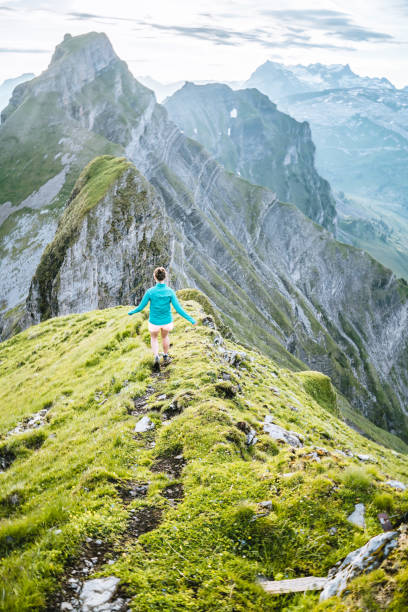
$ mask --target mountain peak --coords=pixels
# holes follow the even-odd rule
[[[70,33],[65,34],[63,41],[57,45],[54,52],[50,63],[49,68],[68,60],[73,56],[77,58],[78,55],[82,56],[82,61],[93,64],[98,70],[106,66],[114,60],[118,58],[115,53],[109,39],[105,33],[90,32],[85,34],[73,37]]]

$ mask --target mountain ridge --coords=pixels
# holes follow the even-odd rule
[[[279,199],[296,205],[309,217],[335,234],[336,222],[335,201],[331,193],[329,184],[317,174],[314,165],[314,145],[311,139],[310,127],[306,122],[298,123],[288,116],[278,111],[276,106],[265,96],[255,89],[234,90],[222,84],[197,85],[187,83],[167,100],[165,106],[171,119],[190,137],[198,140],[227,169],[253,183],[267,187],[276,193]]]
[[[407,511],[407,494],[402,489],[407,479],[406,445],[384,431],[383,447],[365,438],[342,422],[343,401],[323,374],[307,371],[298,374],[283,368],[251,347],[244,348],[221,335],[207,298],[192,288],[178,293],[183,305],[199,322],[194,329],[176,315],[171,363],[160,375],[152,375],[146,313],[130,318],[124,306],[49,319],[0,344],[1,373],[0,396],[9,407],[0,413],[0,541],[1,605],[4,610],[59,609],[64,602],[80,611],[89,579],[113,577],[120,585],[109,605],[146,612],[159,607],[170,610],[282,610],[297,611],[300,605],[316,612],[334,606],[342,611],[387,602],[388,609],[397,612],[406,604],[406,549],[403,526],[395,550],[379,568],[347,584],[347,590],[320,605],[318,593],[268,595],[259,581],[327,574],[329,568],[382,532],[377,513],[392,512],[396,529]],[[356,504],[364,506],[364,529],[348,522]]]
[[[123,63],[118,58],[108,69],[64,101],[64,87],[49,100],[47,120],[52,119],[60,131],[54,139],[56,149],[66,146],[72,156],[71,142],[78,133],[100,153],[127,156],[152,187],[160,200],[171,230],[169,251],[170,269],[176,289],[189,285],[201,288],[224,314],[226,321],[238,338],[279,359],[282,364],[302,369],[302,362],[331,376],[334,382],[352,401],[353,405],[376,422],[405,436],[406,426],[405,390],[407,385],[405,356],[407,298],[404,287],[392,274],[363,253],[335,242],[326,231],[309,220],[293,205],[280,203],[273,192],[245,181],[222,169],[199,143],[183,135],[174,123],[168,120],[166,110],[156,103],[152,93],[134,80]],[[65,182],[53,215],[53,230],[46,235],[51,244],[62,208],[72,195],[71,205],[77,194],[68,191],[81,160],[74,156],[69,181]],[[27,105],[35,105],[35,99],[27,97],[0,128],[0,140],[20,129]],[[82,280],[73,275],[71,309],[78,308],[81,300],[81,283],[96,283],[98,291],[104,292],[98,268]],[[135,299],[140,298],[149,274],[140,262],[134,273]],[[26,252],[23,248],[15,262],[16,276],[6,275],[0,282],[17,284]],[[43,247],[37,251],[37,260],[24,273],[32,279],[43,254]],[[36,299],[31,301],[30,311],[37,321],[44,307]],[[104,50],[107,44],[106,36],[91,34],[92,49],[98,40]],[[117,281],[125,290],[119,300],[128,299],[129,288],[123,275]],[[114,194],[101,209],[105,212],[116,211]],[[13,233],[7,231],[3,240],[18,251]],[[76,244],[79,252],[86,252],[86,230]],[[75,256],[67,269],[72,273],[82,263]],[[46,74],[36,79],[52,85],[57,82]],[[105,247],[102,236],[96,240],[102,258]],[[77,41],[68,38],[62,45],[74,49]],[[47,302],[44,312],[58,312],[58,308]],[[126,230],[118,243],[125,253]],[[8,332],[12,326],[4,316],[3,331]],[[27,177],[9,171],[13,181]],[[51,282],[58,284],[58,273],[55,277],[49,265]],[[108,140],[120,134],[122,145]],[[386,357],[381,353],[380,338],[387,350]],[[94,159],[90,146],[83,155]],[[25,286],[19,283],[27,296],[30,280]],[[61,168],[60,154],[55,152],[57,165]],[[37,218],[41,219],[44,208],[38,208]],[[109,275],[113,274],[108,261],[105,265]],[[99,305],[89,299],[89,309]],[[63,55],[58,61],[73,61]],[[104,122],[107,113],[112,121]],[[43,207],[50,205],[44,197]]]

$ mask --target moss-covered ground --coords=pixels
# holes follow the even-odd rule
[[[0,610],[43,610],[58,591],[69,566],[73,566],[87,537],[98,538],[107,546],[113,545],[112,562],[99,568],[99,575],[118,575],[124,593],[131,597],[130,608],[139,611],[165,611],[374,610],[384,599],[384,585],[388,585],[387,604],[392,611],[408,607],[408,576],[403,562],[407,551],[398,550],[393,557],[393,574],[385,567],[352,583],[348,600],[333,599],[319,606],[317,593],[270,596],[256,582],[258,574],[273,579],[310,575],[323,576],[339,560],[382,530],[376,514],[384,509],[397,518],[408,512],[408,496],[385,485],[387,478],[408,481],[407,446],[388,433],[385,442],[399,450],[377,445],[348,427],[336,414],[343,409],[327,378],[315,373],[294,373],[277,367],[275,363],[260,353],[245,349],[246,357],[238,367],[228,364],[214,340],[219,332],[205,325],[205,300],[193,301],[194,291],[188,291],[183,306],[200,321],[195,328],[177,316],[172,337],[172,363],[158,376],[152,375],[146,314],[129,317],[125,307],[55,318],[28,329],[0,345],[0,455],[2,471],[0,475]],[[277,424],[302,434],[305,446],[297,449],[275,443],[263,432],[262,420],[270,413]],[[140,514],[154,510],[162,519],[154,529],[136,538],[131,527],[132,510]],[[41,410],[46,411],[44,425],[21,433],[9,433],[17,424]],[[366,530],[355,527],[345,520],[359,501],[366,505]],[[125,501],[121,492],[125,487],[148,484],[146,496]],[[144,413],[155,423],[155,430],[135,435],[134,426]],[[184,495],[177,505],[167,498],[166,486],[178,484]],[[247,446],[242,424],[256,429],[258,440],[254,446]],[[243,350],[228,339],[222,345],[229,350]],[[273,502],[269,514],[257,504],[262,501]],[[357,453],[371,455],[367,464],[356,458]],[[318,461],[312,456],[315,447],[324,448]],[[182,471],[169,473],[176,463]]]

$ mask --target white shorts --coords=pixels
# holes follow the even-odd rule
[[[149,332],[158,332],[161,330],[170,331],[174,328],[174,323],[172,322],[162,325],[158,325],[154,324],[149,321],[148,324],[148,328]]]

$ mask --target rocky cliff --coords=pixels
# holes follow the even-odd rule
[[[78,312],[140,298],[145,288],[150,285],[149,275],[159,261],[170,263],[172,282],[177,286],[190,282],[206,291],[224,314],[235,335],[275,356],[279,361],[297,369],[304,363],[327,374],[361,411],[382,426],[405,437],[406,427],[405,406],[408,293],[405,287],[368,255],[336,242],[327,231],[306,219],[296,207],[281,203],[268,191],[221,173],[208,198],[221,191],[233,201],[243,197],[242,189],[247,186],[246,201],[258,206],[256,217],[248,217],[244,206],[203,210],[192,203],[187,215],[183,204],[190,201],[170,171],[162,169],[156,178],[157,192],[144,181],[132,166],[114,158],[100,158],[88,167],[78,181],[72,202],[67,207],[54,240],[46,250],[33,280],[27,305],[30,324],[59,313]],[[114,167],[120,174],[109,172],[105,195],[96,200],[88,176],[98,177],[98,172]],[[141,181],[135,209],[135,191],[123,189],[129,174]],[[144,217],[138,208],[151,211]],[[72,218],[76,225],[75,233],[71,231]],[[79,215],[80,205],[86,212]]]
[[[107,71],[116,88],[104,87],[104,67],[100,62],[94,81],[85,81],[86,96],[81,88],[74,91],[65,105],[63,95],[55,94],[62,127],[69,133],[73,126],[107,146],[109,134],[119,134],[120,127],[95,121],[94,106],[116,117],[126,136],[121,145],[114,143],[138,168],[126,170],[139,186],[127,194],[123,190],[120,176],[109,172],[110,180],[100,179],[107,191],[86,190],[93,182],[86,179],[88,169],[73,192],[54,241],[44,254],[32,285],[28,306],[29,320],[36,321],[57,312],[76,311],[128,300],[133,288],[135,299],[141,298],[155,263],[155,254],[141,243],[133,260],[130,245],[135,245],[135,233],[146,228],[151,246],[156,244],[154,229],[165,228],[168,234],[157,254],[169,261],[173,287],[191,285],[203,289],[221,312],[237,337],[275,357],[281,363],[296,369],[308,366],[331,375],[334,383],[352,400],[355,406],[379,424],[406,437],[407,355],[407,290],[389,271],[362,252],[337,243],[328,232],[303,215],[294,205],[280,203],[274,192],[252,184],[226,171],[195,141],[187,137],[168,119],[166,110],[155,102],[153,94],[136,82],[118,58],[104,50],[108,43],[105,36],[91,34],[90,39],[93,56],[105,58]],[[76,64],[78,57],[88,57],[85,37],[65,40],[52,65]],[[133,195],[144,192],[154,214],[150,221],[144,206],[140,215]],[[106,231],[113,234],[116,221],[121,230],[114,238],[116,265],[110,265],[111,247],[103,238]],[[27,93],[22,104],[8,116],[3,130],[34,100]],[[74,234],[66,224],[73,216],[77,221]],[[80,108],[79,119],[72,119],[72,107]],[[107,165],[120,168],[122,163],[110,160]],[[126,275],[133,265],[135,270],[129,279]],[[126,92],[133,92],[135,99],[126,97]],[[97,54],[97,40],[103,49]],[[137,214],[134,225],[128,220]],[[87,276],[79,279],[78,271]]]
[[[28,303],[28,310],[31,314],[28,324],[36,323],[49,317],[111,306],[122,303],[129,303],[142,292],[151,279],[150,270],[159,265],[168,265],[170,234],[164,215],[163,203],[151,186],[131,163],[122,158],[106,157],[97,158],[86,167],[76,183],[71,200],[61,216],[54,240],[47,247],[32,282]]]
[[[91,33],[73,38],[68,35],[56,49],[49,66],[40,76],[15,88],[9,104],[3,112],[0,130],[0,254],[2,261],[2,273],[0,281],[0,290],[3,337],[8,334],[21,316],[30,283],[45,247],[52,239],[62,210],[83,167],[98,154],[124,154],[121,144],[129,141],[131,129],[139,123],[140,115],[153,94],[134,80],[124,63],[116,56],[108,39],[104,34]]]
[[[6,79],[0,86],[0,112],[6,107],[13,92],[16,86],[35,77],[34,73],[25,73],[15,78]]]
[[[250,89],[234,91],[226,85],[218,84],[198,85],[188,83],[166,100],[165,105],[170,117],[186,135],[197,140],[228,170],[254,183],[270,188],[280,200],[294,203],[308,216],[333,232],[335,221],[335,202],[328,183],[317,174],[314,165],[314,147],[309,126],[306,122],[300,123],[284,113],[278,111],[276,105],[256,89]]]

